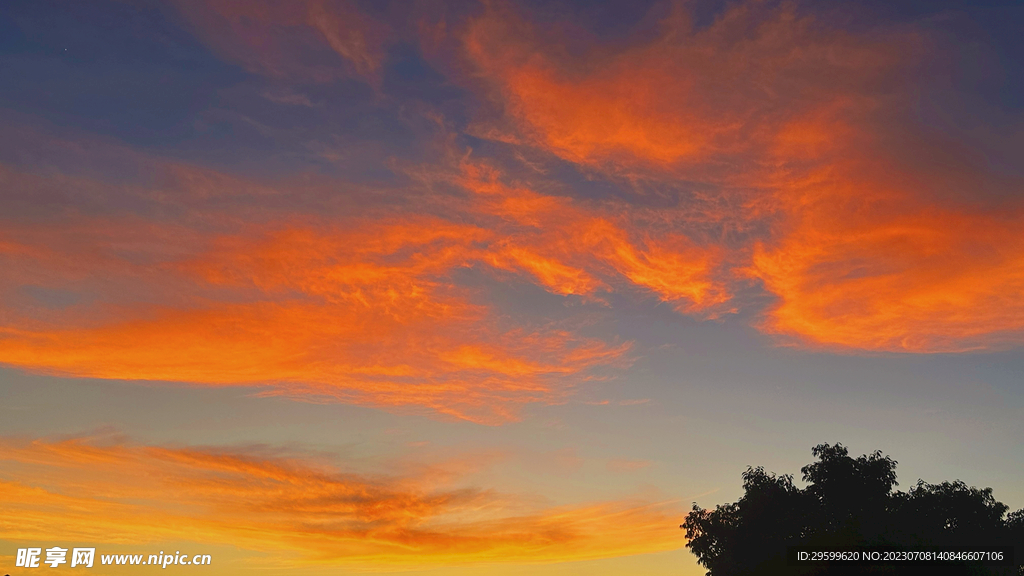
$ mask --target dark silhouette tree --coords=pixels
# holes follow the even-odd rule
[[[991,488],[979,489],[959,481],[930,484],[920,481],[906,492],[896,491],[896,461],[878,451],[853,459],[842,444],[820,444],[811,450],[817,461],[800,469],[806,488],[795,487],[792,475],[778,475],[751,466],[742,474],[744,494],[738,501],[707,510],[695,504],[683,523],[690,550],[711,576],[736,576],[846,574],[1024,575],[1024,509],[1007,515],[1008,507],[994,499]],[[900,549],[951,546],[1016,546],[1015,566],[984,566],[966,563],[926,566],[894,563],[864,565],[792,565],[786,556],[788,546],[811,546],[850,549],[868,547]]]

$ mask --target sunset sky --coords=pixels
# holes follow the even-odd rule
[[[81,569],[15,568],[18,547],[95,546],[98,553],[211,553],[213,565],[167,569],[208,574],[615,575],[702,575],[678,526],[694,501],[708,508],[740,497],[740,474],[749,464],[798,475],[814,444],[843,442],[855,455],[879,449],[897,459],[900,485],[958,479],[985,488],[1013,509],[1024,507],[1024,39],[1020,2],[524,1],[205,0],[58,2],[6,1],[0,20],[0,572],[77,574]],[[146,573],[155,567],[97,567],[86,574]]]

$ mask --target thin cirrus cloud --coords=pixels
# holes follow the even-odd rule
[[[284,3],[270,1],[240,2],[231,0],[198,1],[192,0],[175,0],[172,4],[200,38],[226,60],[238,64],[251,71],[283,79],[324,82],[347,76],[359,77],[372,81],[379,79],[390,31],[388,26],[364,13],[351,0],[313,0]]]
[[[370,475],[342,472],[320,456],[281,453],[264,448],[173,447],[142,445],[107,435],[60,438],[6,438],[0,441],[0,456],[6,471],[0,498],[9,513],[0,523],[6,539],[35,540],[61,534],[63,538],[105,544],[158,542],[188,534],[197,542],[232,545],[269,554],[279,564],[295,566],[330,562],[334,565],[406,567],[494,562],[569,561],[678,549],[683,543],[678,528],[679,503],[626,499],[546,508],[530,498],[450,485],[457,476],[447,475],[444,486],[433,477]]]
[[[776,298],[754,325],[786,344],[846,351],[955,352],[1006,348],[1024,340],[1023,246],[1016,231],[1024,181],[991,174],[983,161],[963,161],[971,153],[917,125],[910,113],[927,78],[922,71],[951,49],[911,25],[856,33],[840,30],[789,5],[742,3],[729,7],[707,26],[695,27],[685,8],[675,5],[650,33],[614,47],[592,39],[569,51],[562,40],[567,24],[544,25],[500,2],[464,26],[464,56],[504,113],[505,128],[475,128],[479,135],[526,144],[579,165],[630,182],[696,182],[713,189],[714,220],[734,229],[764,230],[728,244],[733,267],[721,279],[725,286],[741,286],[743,278],[754,279]]]

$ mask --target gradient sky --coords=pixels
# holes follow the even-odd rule
[[[693,501],[707,507],[737,499],[746,465],[797,474],[816,443],[843,442],[856,454],[880,449],[896,459],[901,486],[961,478],[1016,509],[1024,506],[1024,26],[1018,2],[520,2],[208,0],[57,2],[6,2],[0,18],[0,568],[13,575],[17,547],[88,545],[102,553],[174,550],[213,555],[207,574],[337,574],[375,572],[435,575],[701,574],[678,526]],[[153,570],[94,567],[95,575]]]

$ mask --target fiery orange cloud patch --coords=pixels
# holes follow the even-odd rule
[[[569,199],[545,196],[531,190],[502,183],[499,173],[483,165],[464,164],[461,184],[476,195],[478,213],[497,216],[513,225],[497,227],[503,232],[502,240],[489,256],[489,262],[496,267],[522,270],[534,276],[541,285],[558,294],[594,295],[598,290],[611,290],[615,284],[625,284],[652,292],[664,301],[673,303],[678,310],[713,315],[731,298],[730,291],[717,275],[722,256],[718,246],[697,244],[678,232],[669,232],[658,235],[653,230],[645,231],[630,219],[630,210],[622,209],[619,213],[586,206]]]
[[[464,53],[512,123],[514,133],[499,140],[527,143],[575,163],[634,180],[701,182],[713,190],[700,200],[719,212],[709,216],[727,228],[762,231],[734,244],[725,258],[733,270],[709,275],[730,291],[745,275],[757,278],[777,299],[758,327],[793,344],[849,350],[947,352],[1001,348],[1024,340],[1021,270],[1024,248],[1015,229],[1021,212],[1019,204],[985,205],[983,170],[956,174],[964,196],[977,187],[976,201],[955,201],[938,177],[926,178],[914,164],[943,145],[913,134],[914,124],[902,118],[912,101],[906,90],[916,62],[927,57],[929,41],[911,27],[857,34],[828,27],[790,5],[772,6],[749,2],[734,4],[704,28],[694,26],[684,6],[675,5],[659,22],[655,32],[612,44],[600,42],[568,24],[545,27],[509,5],[496,3],[468,25],[463,37]],[[640,267],[628,252],[617,252],[622,272],[665,298],[676,284],[669,271],[686,270],[691,258]],[[918,154],[894,154],[893,142],[918,143]],[[566,27],[574,31],[571,49],[564,40]]]
[[[761,328],[771,333],[785,335],[804,345],[899,352],[956,352],[1000,348],[1024,341],[1024,240],[1016,229],[1024,211],[1018,206],[1002,206],[995,210],[969,204],[952,206],[930,203],[899,187],[897,178],[890,173],[877,180],[849,174],[837,179],[828,178],[811,186],[798,200],[802,205],[777,240],[760,244],[754,252],[751,270],[779,300],[768,312]]]
[[[632,45],[607,46],[593,39],[581,55],[566,48],[564,27],[547,31],[504,3],[491,4],[487,13],[470,23],[464,37],[465,53],[479,74],[497,88],[506,107],[528,140],[572,162],[612,166],[638,177],[651,176],[650,171],[680,165],[689,166],[688,176],[715,174],[724,179],[736,169],[740,155],[751,165],[780,132],[792,131],[792,121],[810,109],[864,106],[872,98],[865,94],[865,84],[880,82],[900,59],[893,55],[894,44],[901,43],[904,54],[914,40],[908,37],[871,40],[816,25],[812,17],[798,15],[793,5],[777,7],[748,2],[732,6],[707,27],[697,29],[686,9],[676,4],[658,23],[653,37],[646,29]],[[574,37],[587,38],[586,30],[573,30]]]
[[[581,505],[539,508],[514,496],[479,489],[436,486],[414,477],[370,476],[341,472],[326,462],[301,455],[268,455],[265,450],[167,447],[136,445],[116,438],[4,439],[0,442],[0,460],[5,461],[0,500],[9,513],[0,518],[0,537],[11,540],[35,540],[55,537],[92,542],[141,544],[169,539],[221,543],[278,555],[295,564],[324,563],[358,566],[447,565],[481,562],[549,562],[609,557],[676,549],[683,543],[677,526],[681,511],[675,502],[611,501]]]
[[[1024,188],[1021,178],[994,176],[962,150],[929,134],[915,134],[910,126],[890,127],[891,119],[862,112],[857,123],[836,113],[836,109],[820,108],[791,121],[767,149],[768,156],[791,167],[765,179],[765,207],[774,214],[773,234],[756,243],[749,272],[778,298],[758,327],[790,344],[834,349],[926,353],[1001,349],[1024,342],[1024,242],[1016,229],[1024,209],[1016,192]]]
[[[346,230],[284,227],[278,231],[207,239],[208,248],[193,257],[164,262],[154,282],[170,276],[190,297],[178,305],[108,305],[92,310],[92,317],[67,326],[76,315],[64,315],[59,323],[24,322],[2,327],[0,362],[61,375],[138,380],[158,380],[217,385],[270,385],[267,393],[336,400],[386,407],[424,407],[443,414],[492,424],[516,418],[517,408],[528,402],[559,402],[593,367],[621,362],[629,344],[611,345],[550,325],[502,327],[486,306],[470,302],[469,293],[444,278],[452,269],[479,261],[477,244],[494,235],[485,229],[430,219],[409,219],[390,225],[369,222]]]
[[[598,303],[610,291],[638,291],[672,304],[677,310],[709,316],[719,313],[731,295],[716,278],[721,252],[671,231],[642,230],[626,211],[538,193],[485,164],[465,159],[443,177],[463,192],[453,196],[425,195],[418,214],[374,206],[337,220],[260,217],[246,224],[214,214],[174,223],[152,221],[140,216],[93,218],[65,216],[56,223],[10,224],[0,238],[0,259],[8,272],[0,282],[6,302],[0,327],[0,362],[33,371],[67,376],[166,381],[219,386],[264,386],[264,392],[320,401],[342,401],[402,410],[418,408],[491,425],[515,419],[524,404],[563,402],[579,384],[600,376],[601,367],[628,365],[629,344],[581,336],[571,323],[512,321],[495,310],[481,291],[460,286],[454,278],[463,269],[532,282],[557,295],[576,295]],[[146,173],[158,174],[188,201],[174,206],[190,215],[205,197],[226,200],[224,187],[239,194],[286,195],[290,192],[145,158]],[[40,188],[69,186],[69,177],[29,175],[6,169],[25,198]],[[71,185],[90,194],[108,194],[104,184],[77,177]],[[127,189],[136,198],[162,198],[140,184]]]

